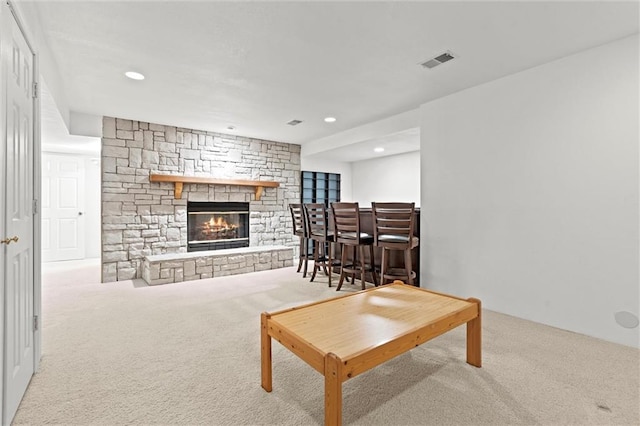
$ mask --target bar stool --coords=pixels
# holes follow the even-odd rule
[[[385,284],[385,280],[403,280],[412,285],[416,275],[412,268],[411,250],[419,245],[419,238],[413,235],[415,218],[414,213],[415,203],[378,203],[372,202],[372,212],[374,224],[374,244],[382,249],[381,266],[381,283]],[[404,254],[404,268],[388,268],[390,250],[402,250]]]
[[[300,241],[299,248],[299,262],[297,272],[300,272],[302,266],[304,265],[303,274],[303,278],[306,278],[308,263],[308,243],[309,239],[308,234],[308,228],[304,216],[303,208],[302,204],[289,204],[289,209],[291,214],[293,225],[293,234],[299,237]]]
[[[331,288],[332,268],[333,263],[332,254],[332,245],[335,241],[333,232],[329,231],[328,218],[328,213],[324,204],[320,203],[308,203],[303,205],[305,217],[309,232],[308,236],[314,246],[313,253],[314,266],[310,281],[314,280],[318,270],[323,269],[328,278],[328,284]]]
[[[365,290],[365,272],[371,272],[374,285],[378,286],[374,263],[373,236],[367,233],[361,232],[359,207],[358,203],[333,202],[331,206],[333,218],[336,242],[341,244],[341,272],[337,292],[341,289],[346,274],[350,273],[355,284],[355,274],[359,273],[361,277],[362,289]],[[369,265],[365,265],[364,248],[369,247],[370,260]],[[347,263],[347,247],[353,248],[353,256],[350,264]]]

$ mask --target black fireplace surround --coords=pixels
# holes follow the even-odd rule
[[[187,221],[188,241],[187,248],[188,252],[237,248],[249,246],[249,203],[233,202],[187,202]]]

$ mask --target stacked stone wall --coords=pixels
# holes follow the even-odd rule
[[[160,255],[154,256],[146,256],[143,263],[142,277],[150,285],[154,285],[242,274],[281,268],[293,265],[293,248],[282,246],[262,246],[225,250]]]
[[[186,252],[187,240],[187,201],[237,201],[250,203],[250,246],[283,245],[295,247],[298,241],[293,241],[288,205],[300,199],[300,146],[296,145],[116,118],[104,117],[102,145],[102,281],[109,282],[142,277],[143,256]],[[276,181],[280,183],[279,188],[265,188],[260,200],[256,201],[253,187],[227,185],[184,184],[182,199],[174,199],[174,184],[149,182],[150,173],[155,173],[235,179]]]

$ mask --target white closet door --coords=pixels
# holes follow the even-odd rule
[[[70,155],[42,153],[42,251],[43,261],[56,261],[80,259],[85,257],[84,234],[85,221],[84,216],[84,161],[82,157]]]

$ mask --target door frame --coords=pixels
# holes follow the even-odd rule
[[[0,176],[2,182],[6,182],[5,178],[6,174],[5,154],[7,141],[6,134],[7,125],[6,120],[7,111],[6,106],[6,84],[7,78],[4,64],[5,62],[6,41],[3,39],[4,35],[0,25],[0,133],[0,167]],[[4,419],[4,350],[5,346],[4,325],[4,321],[5,311],[4,307],[5,269],[5,262],[4,247],[0,251],[0,281],[3,290],[0,293],[0,331],[0,340],[1,344],[0,351],[0,419]],[[5,222],[6,214],[4,208],[0,208],[0,238],[5,238]],[[0,23],[4,21],[5,17],[9,12],[8,7],[4,4],[0,4]],[[0,186],[0,200],[5,206],[6,194],[6,185],[3,183]]]
[[[7,43],[0,31],[0,94],[0,140],[2,144],[0,148],[0,174],[3,178],[2,182],[6,182],[6,157],[5,152],[7,140],[6,105],[6,86],[8,75],[7,71],[2,64],[7,63],[4,56],[9,54]],[[39,205],[33,216],[33,292],[34,300],[33,313],[40,319],[42,318],[41,305],[41,224],[40,226],[41,216]],[[39,204],[41,197],[41,164],[40,99],[38,92],[33,101],[33,194],[35,202]],[[19,15],[10,0],[5,0],[0,5],[0,21],[6,19],[14,19],[22,33],[33,54],[33,80],[39,87],[39,58]],[[4,250],[0,256],[0,281],[3,289],[0,293],[0,327],[1,333],[0,366],[4,365],[4,353],[6,349],[6,341],[4,332],[5,322],[5,277]],[[38,370],[41,356],[41,323],[34,332],[34,372]],[[4,385],[5,381],[4,368],[0,367],[0,402],[0,419],[4,419]],[[0,208],[0,238],[4,238],[6,215],[4,209]],[[6,188],[3,183],[0,187],[0,199],[5,206]]]

